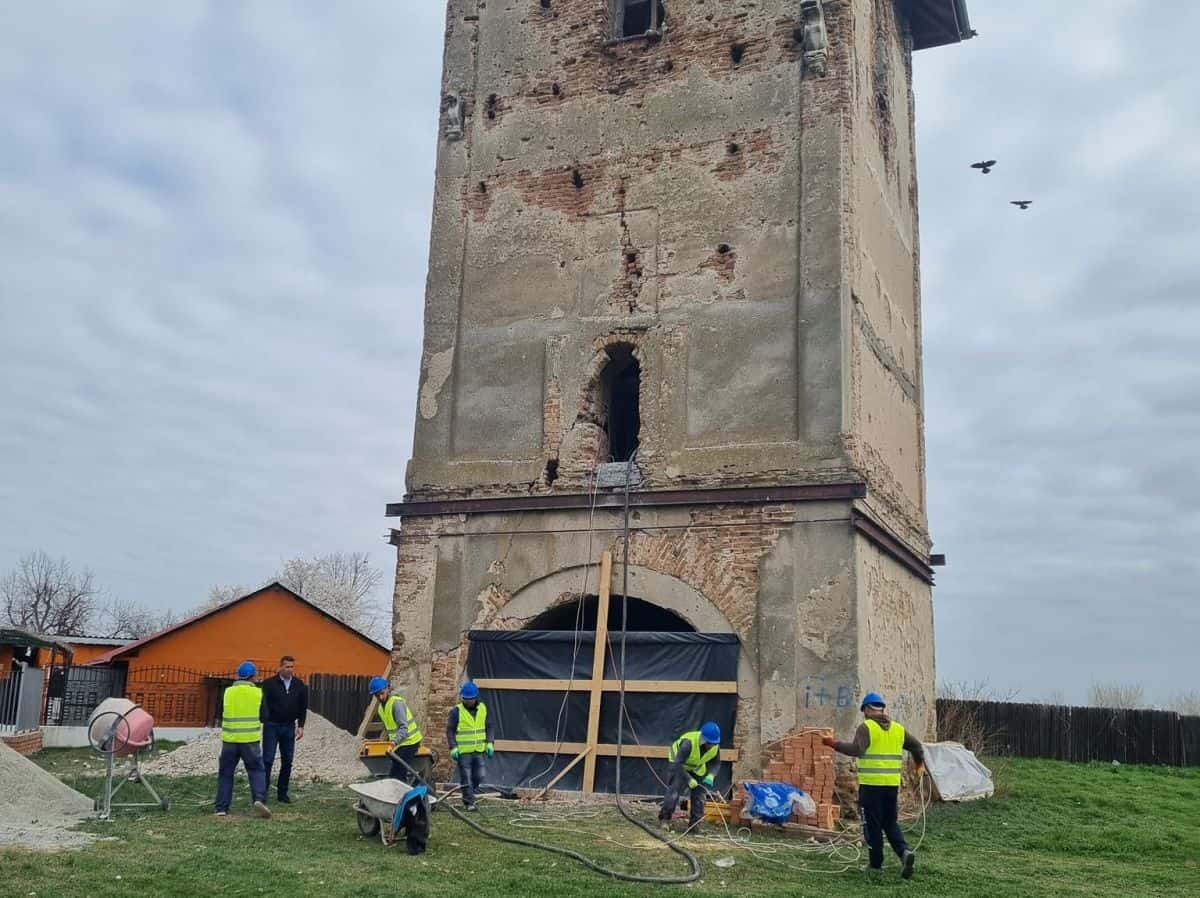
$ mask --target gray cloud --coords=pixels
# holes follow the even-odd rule
[[[1194,643],[1200,622],[1196,601],[1199,486],[1192,461],[1200,447],[1200,358],[1193,347],[1200,330],[1200,276],[1195,267],[1200,224],[1190,197],[1200,171],[1200,117],[1194,99],[1192,33],[1200,24],[1200,10],[1176,6],[1164,17],[1153,4],[1130,1],[1093,4],[972,3],[972,15],[982,37],[961,47],[923,53],[917,61],[931,526],[950,559],[936,594],[940,670],[949,679],[983,678],[1031,697],[1057,689],[1081,699],[1093,678],[1138,681],[1159,701],[1195,682]],[[965,167],[979,157],[1001,162],[987,178]],[[1029,213],[1018,212],[1009,199],[1035,199]]]
[[[443,22],[441,3],[178,3],[36,4],[8,12],[0,64],[0,370],[0,570],[35,546],[92,567],[112,592],[158,606],[190,607],[215,582],[251,582],[289,555],[337,549],[367,550],[388,569],[381,504],[401,494],[414,414]],[[1200,442],[1195,186],[1200,169],[1200,132],[1191,36],[1200,30],[1200,9],[1123,0],[1077,4],[971,2],[979,40],[919,54],[916,64],[920,152],[931,528],[952,563],[938,576],[937,617],[941,674],[1080,698],[1092,677],[1138,680],[1158,699],[1194,674],[1200,517],[1194,462]],[[965,166],[992,156],[1001,162],[986,179]],[[1007,202],[1034,198],[1027,214]]]
[[[253,582],[293,553],[366,549],[388,571],[393,553],[383,542],[382,502],[401,493],[411,432],[432,177],[443,12],[433,3],[422,11],[371,5],[174,3],[150,10],[143,4],[105,4],[103,11],[42,4],[9,14],[0,80],[7,134],[0,142],[0,350],[0,451],[5,461],[0,493],[7,514],[0,530],[0,568],[36,545],[93,568],[111,591],[155,605],[188,607],[215,582]]]

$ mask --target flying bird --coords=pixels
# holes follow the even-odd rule
[[[970,167],[974,169],[978,169],[982,174],[986,174],[990,173],[991,169],[997,164],[997,160],[990,160],[986,161],[982,161],[974,163]]]
[[[1027,211],[1034,201],[1029,200],[1021,200],[1019,201],[1010,201],[1010,204],[1017,206],[1023,211]]]

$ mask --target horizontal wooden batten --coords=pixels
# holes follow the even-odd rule
[[[497,740],[494,745],[497,751],[546,754],[577,755],[587,751],[587,743],[526,740]],[[665,760],[668,756],[669,746],[646,746],[634,744],[628,744],[621,747],[621,755],[628,758]],[[597,744],[595,748],[595,754],[600,757],[617,757],[619,747],[615,744]],[[720,756],[721,761],[737,761],[741,755],[737,749],[721,749]]]
[[[662,680],[627,680],[624,687],[626,693],[649,693],[738,694],[738,685],[736,681],[684,681]],[[478,678],[473,681],[480,689],[542,691],[577,691],[586,692],[592,690],[592,681],[588,679],[526,679],[504,678]],[[619,692],[621,688],[620,680],[603,680],[602,687],[603,692]]]

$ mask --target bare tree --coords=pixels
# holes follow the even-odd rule
[[[1089,692],[1089,705],[1093,707],[1128,709],[1145,707],[1144,698],[1144,689],[1141,685],[1135,684],[1115,682],[1094,682],[1091,686]]]
[[[65,558],[53,559],[43,551],[37,550],[21,558],[16,569],[0,580],[0,597],[6,617],[12,625],[44,635],[77,635],[85,631],[95,611],[99,593],[92,572],[85,570],[76,573]]]
[[[1189,690],[1176,695],[1173,699],[1170,707],[1181,715],[1190,716],[1196,716],[1200,717],[1200,690]]]
[[[283,584],[333,616],[363,633],[378,634],[384,632],[389,617],[383,605],[375,596],[375,591],[382,579],[382,573],[371,565],[368,554],[336,552],[308,559],[296,558],[285,561],[277,579]]]
[[[937,698],[961,701],[994,702],[1009,702],[1014,700],[1020,690],[1001,690],[991,686],[986,680],[966,681],[948,681],[944,680],[937,686]]]
[[[253,591],[257,587],[249,587],[240,585],[224,584],[219,584],[211,587],[207,598],[196,611],[206,611],[228,603]]]
[[[162,630],[176,622],[177,618],[172,610],[155,611],[130,600],[114,599],[101,609],[98,616],[97,628],[100,634],[110,638],[139,639]]]
[[[1051,706],[1065,706],[1069,704],[1063,690],[1055,688],[1051,690],[1042,697],[1034,700],[1034,703]]]

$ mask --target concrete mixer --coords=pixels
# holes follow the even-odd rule
[[[169,809],[169,799],[161,797],[141,771],[140,764],[142,756],[152,750],[154,743],[154,718],[140,706],[125,698],[112,697],[105,700],[96,707],[89,718],[88,727],[89,741],[93,749],[106,758],[106,772],[102,794],[94,802],[100,819],[111,819],[112,808],[133,808],[158,807],[165,811]],[[155,801],[114,803],[113,799],[125,784],[132,782],[141,784]],[[125,768],[117,774],[118,759],[125,763]],[[114,787],[114,779],[119,780]]]

